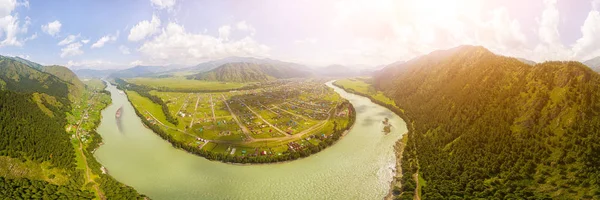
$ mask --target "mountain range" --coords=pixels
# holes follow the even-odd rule
[[[202,72],[188,77],[193,79],[210,81],[231,82],[261,82],[278,79],[297,78],[302,78],[312,75],[308,72],[300,70],[292,66],[286,65],[281,65],[281,63],[256,63],[238,62],[236,63],[228,63],[206,72]]]
[[[591,59],[584,62],[582,63],[589,67],[593,70],[600,73],[600,57],[596,57],[596,58]]]

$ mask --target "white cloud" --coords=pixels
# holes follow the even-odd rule
[[[600,49],[596,48],[600,46],[600,12],[597,10],[599,1],[597,0],[592,2],[592,6],[594,7],[594,10],[590,11],[584,23],[581,27],[582,37],[578,39],[573,47],[574,56],[579,59],[584,60],[588,60],[600,55]]]
[[[60,46],[62,46],[73,43],[76,40],[80,37],[79,33],[78,35],[70,35],[66,37],[64,38],[66,39],[64,39],[57,44]]]
[[[484,10],[479,0],[436,1],[434,6],[430,0],[416,1],[409,3],[405,1],[378,1],[374,2],[366,0],[344,0],[337,3],[333,13],[330,35],[335,35],[331,39],[319,41],[319,45],[303,45],[299,47],[318,52],[327,56],[330,63],[335,62],[351,64],[356,63],[383,64],[403,60],[408,60],[438,49],[445,49],[467,44],[474,45],[483,45],[495,52],[511,54],[522,51],[527,48],[528,39],[524,33],[518,20],[511,18],[507,9],[503,7],[499,7],[490,11]],[[296,41],[295,44],[310,44],[314,42],[308,38]],[[328,46],[333,53],[322,50],[323,46]]]
[[[28,0],[24,0],[20,2],[17,2],[17,6],[23,6],[27,8],[29,8],[29,1]]]
[[[161,22],[159,18],[155,15],[153,15],[151,21],[145,20],[140,22],[132,28],[131,27],[130,32],[128,36],[128,40],[131,41],[139,41],[143,39],[156,33],[159,29]]]
[[[65,64],[64,65],[72,69],[86,68],[101,69],[108,69],[125,68],[133,65],[131,65],[122,63],[117,63],[100,59],[96,59],[98,60],[84,60],[76,61],[70,60]]]
[[[28,41],[36,39],[38,37],[37,33],[34,33],[34,34],[24,39],[26,40],[23,41]]]
[[[218,29],[219,37],[219,38],[225,40],[225,41],[229,40],[229,36],[231,35],[231,26],[227,25],[223,26],[222,26]]]
[[[242,31],[246,31],[250,32],[251,35],[254,35],[256,31],[254,27],[250,25],[245,21],[241,21],[237,23],[236,26],[237,29]]]
[[[29,17],[25,17],[25,21],[21,24],[18,17],[18,13],[13,13],[14,9],[18,6],[26,6],[20,3],[15,0],[0,0],[0,37],[5,37],[0,43],[0,47],[7,46],[22,46],[26,40],[20,39],[18,37],[19,34],[24,34],[28,32],[28,27],[31,23],[31,19]]]
[[[0,16],[5,16],[10,15],[17,5],[17,4],[16,0],[0,0]]]
[[[102,37],[96,42],[93,44],[92,44],[91,48],[100,48],[104,46],[106,42],[113,42],[117,40],[119,33],[118,31],[116,35],[106,35]]]
[[[164,28],[160,34],[147,41],[138,49],[148,60],[148,62],[155,64],[196,64],[204,60],[221,58],[231,56],[255,56],[260,57],[268,55],[269,47],[257,42],[249,36],[244,37],[239,40],[230,40],[226,41],[221,38],[222,34],[221,30],[219,37],[198,33],[191,33],[186,31],[184,27],[178,24],[171,22]]]
[[[143,65],[143,61],[139,60],[134,60],[136,61],[133,61],[129,64],[132,66],[136,66]]]
[[[72,56],[80,55],[84,53],[80,48],[82,47],[82,44],[79,42],[75,42],[77,43],[72,43],[61,49],[61,52],[60,57],[62,58]]]
[[[123,45],[119,46],[119,50],[122,51],[120,52],[126,55],[130,54],[130,52],[129,48]]]
[[[177,0],[151,0],[152,5],[155,6],[160,9],[171,8],[175,5],[176,1]]]
[[[42,31],[52,36],[56,36],[59,33],[62,26],[61,22],[57,20],[53,21],[48,23],[49,24],[43,25],[41,27]]]
[[[84,39],[86,40],[81,40],[82,43],[85,44],[89,43],[91,41],[88,39]]]

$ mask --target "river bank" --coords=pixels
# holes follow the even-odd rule
[[[405,133],[402,139],[398,140],[394,146],[395,158],[396,156],[395,175],[393,179],[390,183],[390,188],[388,193],[384,199],[392,199],[400,193],[394,194],[394,187],[402,187],[401,180],[403,175],[402,170],[401,164],[403,156],[404,148],[408,139],[409,134],[412,129],[411,123],[407,123],[407,128],[409,131]],[[399,116],[406,122],[408,117],[406,115],[401,109],[395,106],[386,103],[376,99],[369,95],[347,88],[342,85],[333,82],[332,84],[342,89],[347,92],[368,98],[372,102],[389,109],[393,112]]]
[[[402,119],[386,108],[376,105],[366,98],[348,93],[337,87],[327,84],[344,98],[349,100],[354,106],[356,111],[356,121],[344,138],[325,150],[311,156],[289,162],[263,165],[235,165],[210,161],[175,148],[170,144],[145,127],[124,95],[119,95],[114,85],[107,89],[114,93],[113,104],[103,111],[103,119],[98,131],[104,139],[104,144],[94,154],[117,180],[133,187],[140,192],[153,199],[382,199],[388,194],[389,184],[394,176],[393,168],[396,162],[393,147],[395,143],[407,129]],[[119,133],[115,119],[112,115],[123,104],[123,130]],[[387,135],[381,133],[381,118],[388,118],[395,128]]]
[[[226,163],[253,164],[278,163],[295,160],[302,158],[308,157],[317,153],[334,145],[339,139],[343,137],[345,133],[352,128],[356,120],[356,112],[354,106],[349,102],[347,100],[336,106],[338,109],[348,107],[349,111],[348,122],[344,128],[334,130],[330,135],[325,131],[324,131],[327,135],[326,139],[322,140],[317,146],[311,143],[307,143],[308,145],[294,151],[284,152],[284,154],[263,156],[262,155],[256,156],[232,156],[228,153],[222,153],[201,149],[196,146],[185,143],[177,139],[174,135],[170,134],[158,125],[149,121],[132,102],[129,95],[126,95],[128,101],[132,106],[136,114],[140,119],[144,125],[150,129],[159,136],[168,142],[171,143],[173,147],[184,150],[194,155],[206,158],[206,159]],[[126,83],[122,81],[117,81],[116,87],[120,90],[131,89],[133,92],[140,88],[139,86],[133,86],[130,84],[125,85],[119,83]],[[330,111],[329,116],[335,115],[335,111]]]

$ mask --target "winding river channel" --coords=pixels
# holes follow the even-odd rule
[[[119,181],[133,187],[137,190],[153,199],[381,199],[387,194],[395,165],[393,145],[407,131],[404,121],[389,110],[373,103],[367,98],[348,93],[328,83],[326,84],[348,100],[356,107],[357,117],[356,123],[349,133],[332,146],[318,153],[303,159],[279,164],[249,165],[237,165],[208,160],[175,148],[145,127],[135,113],[125,94],[121,94],[112,84],[107,88],[111,93],[113,103],[102,112],[103,119],[97,131],[103,136],[104,143],[95,153],[95,157],[106,167],[111,175]],[[382,120],[388,117],[393,127],[391,134],[385,135],[382,131]],[[115,111],[123,105],[122,124],[119,130],[115,117]]]

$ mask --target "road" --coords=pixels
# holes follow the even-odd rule
[[[254,139],[255,138],[251,137],[250,132],[238,119],[234,112],[231,110],[226,98],[225,98],[223,94],[221,94],[223,100],[231,115],[234,120],[242,130],[243,133],[245,134],[247,142],[248,141],[253,141]],[[213,113],[214,115],[214,110]]]
[[[213,122],[217,121],[216,120],[214,109],[214,106],[213,99],[212,95],[210,95],[211,101],[211,107],[213,119]]]
[[[288,137],[292,135],[288,133],[283,131],[270,123],[266,120],[259,114],[257,113],[248,106],[245,103],[238,99],[238,101],[254,114],[257,117],[267,124],[272,128],[276,130],[282,134],[289,136]]]
[[[292,115],[298,117],[303,118],[301,119],[309,121],[310,120],[305,117],[301,115],[299,115],[295,113],[290,112],[286,110],[282,109],[279,107],[275,105],[273,105],[271,106],[277,109]]]
[[[78,149],[79,153],[83,159],[84,164],[86,169],[85,170],[86,183],[90,182],[94,182],[93,187],[100,199],[104,200],[106,198],[98,186],[99,184],[94,181],[91,177],[91,170],[88,165],[87,158],[84,153],[83,145],[83,141],[81,141],[80,131],[81,129],[81,124],[82,124],[84,120],[84,116],[86,116],[89,110],[93,105],[92,103],[84,112],[80,120],[77,125],[76,136],[79,142],[79,147]],[[94,99],[95,95],[92,95],[91,99]]]
[[[193,125],[194,119],[195,113],[196,115],[197,108],[199,103],[200,95],[198,95],[196,104],[195,105],[194,113],[191,115],[191,119],[192,117],[189,127],[191,128]]]

